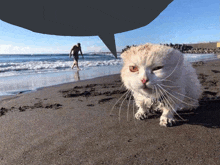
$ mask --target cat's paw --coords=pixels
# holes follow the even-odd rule
[[[135,114],[135,118],[139,120],[143,120],[147,118],[148,118],[148,116],[146,112],[138,112]]]
[[[160,117],[160,121],[159,125],[162,126],[169,127],[171,127],[177,122],[173,119],[175,118],[169,117],[171,118],[168,117],[162,116]]]

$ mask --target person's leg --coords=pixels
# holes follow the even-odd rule
[[[75,64],[77,68],[77,70],[80,70],[78,64],[78,54],[77,54],[73,57],[75,57]]]
[[[73,68],[76,64],[76,60],[74,58],[73,64],[71,68],[73,69]]]
[[[78,65],[78,61],[76,61],[77,70],[81,70],[80,69]]]
[[[78,64],[78,58],[77,54],[74,53],[73,56],[73,60],[74,58],[73,64],[71,68],[73,69],[73,68],[76,64],[77,62]]]

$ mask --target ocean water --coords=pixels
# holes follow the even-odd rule
[[[71,69],[72,62],[73,64],[73,59],[69,58],[68,54],[59,54],[23,55],[0,55],[0,96],[5,95],[9,95],[24,91],[32,91],[37,89],[43,87],[82,80],[89,79],[106,75],[121,73],[120,72],[122,65],[122,61],[119,53],[117,60],[113,55],[109,54],[84,54],[84,60],[80,55],[79,63],[80,71],[75,70],[77,68]],[[217,55],[213,54],[184,54],[184,56],[187,60],[191,62],[211,60],[217,58]]]
[[[63,71],[72,71],[71,66],[73,62],[73,59],[71,58],[66,54],[61,55],[57,54],[59,55],[1,55],[0,58],[0,77],[16,76],[23,75],[39,74],[44,73],[51,73]],[[115,59],[113,55],[91,54],[84,54],[84,59],[80,58],[79,67],[83,70],[85,70],[92,67],[104,66],[117,65],[121,65],[121,60],[119,59]]]

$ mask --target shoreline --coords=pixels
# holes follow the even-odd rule
[[[64,83],[69,82],[77,81],[81,79],[88,79],[105,75],[115,74],[116,73],[120,73],[121,67],[123,66],[119,65],[108,65],[104,66],[99,66],[88,68],[82,68],[84,69],[78,72],[75,70],[71,70],[54,72],[50,72],[34,74],[27,74],[29,75],[24,74],[15,76],[4,77],[0,77],[1,84],[0,89],[0,99],[2,96],[9,95],[15,95],[21,93],[26,93],[30,91],[34,91],[38,89],[38,88],[55,85]],[[197,61],[207,61],[211,59],[215,59],[220,57],[219,56],[214,54],[205,55],[203,54],[197,55],[199,54],[185,54],[186,59],[192,62]]]
[[[86,74],[84,73],[89,71],[87,70],[82,70],[78,72],[77,70],[67,71],[60,72],[54,73],[45,73],[41,75],[45,75],[42,77],[53,74],[52,75],[59,75],[57,76],[64,75],[64,76],[71,75],[74,71],[75,75],[68,78],[71,79],[67,81],[69,82],[61,82],[44,86],[37,87],[33,89],[23,89],[11,92],[6,92],[8,93],[4,95],[0,95],[0,100],[5,97],[15,96],[21,94],[27,93],[34,92],[42,88],[43,88],[60,85],[68,83],[70,83],[84,80],[88,80],[100,77],[117,74],[120,74],[120,71],[122,66],[110,66],[112,70],[111,72],[109,66],[105,66],[101,67],[95,67],[91,69],[95,71],[91,71],[91,73],[93,72],[97,72],[97,75],[93,75],[88,78],[87,78],[84,76],[89,74],[88,73]],[[217,56],[217,59],[208,59],[201,61],[204,62],[210,62],[218,60],[220,60],[220,57]],[[200,61],[196,62],[190,62],[193,64],[199,63]],[[98,73],[98,69],[99,71],[101,73]],[[80,77],[81,73],[82,75],[80,79]],[[192,55],[196,55],[198,54],[194,54]],[[106,73],[107,71],[107,75]],[[33,76],[35,76],[34,74]],[[49,77],[51,77],[50,75]]]
[[[14,97],[16,98],[20,96],[20,95],[24,95],[30,93],[39,92],[37,91],[43,90],[47,88],[54,88],[63,86],[68,85],[68,86],[77,83],[77,84],[82,82],[83,83],[88,81],[92,81],[98,79],[103,79],[107,77],[119,75],[117,76],[120,76],[120,73],[116,73],[116,74],[107,75],[96,77],[91,78],[87,79],[80,80],[72,82],[67,82],[59,84],[52,85],[43,87],[40,87],[33,90],[20,91],[15,93],[16,94],[7,95],[3,95],[1,96],[0,94],[0,103],[6,99],[7,99],[7,100],[11,98],[13,99]]]
[[[0,95],[0,103],[6,100],[8,100],[16,98],[26,94],[32,93],[51,88],[62,88],[64,86],[70,86],[75,84],[86,83],[91,82],[89,81],[94,81],[102,79],[102,80],[109,77],[113,77],[116,76],[120,78],[120,73],[114,73],[114,74],[98,76],[99,77],[93,77],[86,79],[79,80],[71,82],[66,82],[58,84],[51,85],[43,87],[39,87],[33,90],[29,90],[19,91],[13,94],[5,95]],[[214,63],[219,62],[220,64],[220,59],[210,59],[210,60],[194,62],[191,62],[193,67],[196,69],[199,66],[201,66],[208,63]]]
[[[36,74],[30,75],[24,75],[16,76],[16,81],[13,81],[14,77],[6,77],[4,81],[5,85],[9,86],[11,85],[13,90],[5,92],[5,94],[0,94],[0,99],[4,96],[15,95],[20,93],[24,93],[28,92],[35,91],[39,88],[49,87],[52,86],[61,84],[66,83],[76,82],[82,80],[86,80],[94,78],[113,74],[120,73],[121,67],[122,66],[117,65],[115,66],[108,66],[94,67],[84,70],[76,71],[78,70],[65,71],[48,73],[44,73],[35,75]],[[23,79],[27,78],[25,79],[27,79],[24,83]],[[15,88],[20,87],[20,90]],[[1,92],[4,93],[4,91]]]

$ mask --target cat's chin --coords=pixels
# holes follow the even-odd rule
[[[146,88],[142,88],[142,91],[148,94],[151,94],[153,90],[151,88],[145,87]]]

